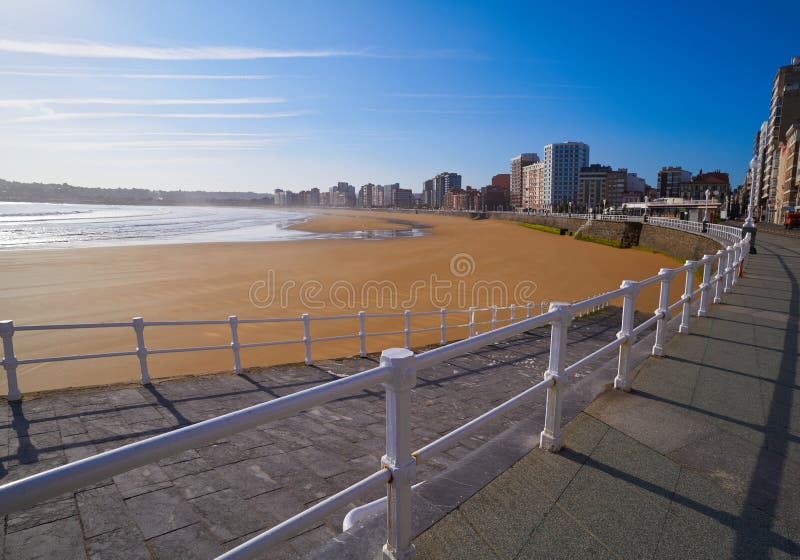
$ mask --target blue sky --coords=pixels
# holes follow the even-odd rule
[[[799,52],[800,2],[661,2],[659,7],[642,7],[648,3],[550,2],[161,2],[0,0],[0,178],[97,186],[271,191],[275,188],[327,187],[342,179],[354,184],[395,182],[419,192],[423,180],[445,170],[461,172],[465,185],[484,186],[495,173],[508,172],[508,159],[523,151],[541,152],[546,143],[580,139],[590,145],[592,162],[628,167],[654,184],[658,167],[679,164],[691,170],[722,168],[738,185],[748,164],[754,131],[767,116],[773,74]]]

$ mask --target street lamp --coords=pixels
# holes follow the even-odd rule
[[[603,199],[603,214],[607,213],[606,212],[606,199]]]
[[[743,238],[747,233],[750,233],[750,248],[749,252],[752,254],[756,254],[755,240],[756,236],[756,227],[753,217],[754,203],[755,180],[757,165],[756,157],[751,159],[750,166],[750,198],[748,206],[748,214],[742,228],[742,234]]]
[[[571,218],[572,205],[572,201],[569,201],[568,204],[568,214]]]

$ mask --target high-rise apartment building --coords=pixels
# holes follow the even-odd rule
[[[692,176],[691,171],[683,170],[681,166],[673,167],[664,166],[658,173],[657,186],[660,198],[676,198],[681,197],[681,192],[680,187],[681,183],[691,182]]]
[[[779,224],[783,215],[777,202],[777,192],[780,180],[779,173],[781,146],[786,140],[786,134],[794,122],[800,119],[800,55],[792,58],[791,64],[779,68],[774,77],[770,110],[768,147],[766,151],[764,164],[765,172],[762,184],[762,193],[761,205],[766,213],[768,219]]]
[[[523,167],[539,161],[539,156],[535,153],[523,153],[511,159],[510,170],[510,200],[512,208],[523,208]]]
[[[424,180],[421,202],[424,207],[433,208],[435,205],[435,188],[433,178],[425,181]]]
[[[329,205],[333,207],[354,207],[357,202],[357,198],[354,186],[346,182],[338,182],[336,186],[330,187],[329,192]]]
[[[576,201],[579,187],[579,179],[580,169],[589,165],[589,146],[582,142],[565,142],[546,145],[544,149],[544,180],[542,196],[546,204],[552,208],[570,201]]]
[[[779,166],[776,197],[776,204],[777,214],[776,223],[782,223],[785,219],[785,215],[789,208],[796,208],[800,202],[797,195],[800,191],[800,120],[793,123],[787,130],[784,141],[780,144]]]
[[[522,196],[519,208],[538,210],[542,210],[547,208],[547,202],[544,197],[544,180],[545,162],[540,161],[523,166],[522,175]]]
[[[423,191],[423,203],[433,208],[439,208],[443,206],[444,197],[449,190],[454,189],[460,189],[462,178],[458,173],[444,172],[437,175],[432,179],[425,181]]]

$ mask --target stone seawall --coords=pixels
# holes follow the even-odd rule
[[[608,241],[622,248],[637,246],[658,251],[685,260],[697,260],[705,254],[713,254],[722,247],[720,243],[708,238],[692,233],[635,222],[619,222],[596,220],[586,226],[586,219],[507,213],[478,213],[450,212],[443,211],[437,214],[442,215],[468,218],[485,217],[492,219],[535,224],[564,229],[574,233],[578,232],[576,239],[586,237]],[[405,212],[414,213],[413,209]]]
[[[639,246],[644,248],[653,249],[685,260],[696,260],[702,258],[704,254],[714,254],[722,247],[721,243],[696,234],[667,228],[643,224],[639,238]]]

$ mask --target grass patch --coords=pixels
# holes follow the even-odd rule
[[[536,224],[527,223],[523,222],[518,222],[519,225],[527,228],[548,233],[559,235],[561,234],[561,229],[555,227]]]
[[[622,248],[620,241],[615,241],[591,236],[584,233],[581,233],[574,238],[582,241],[586,241],[599,244],[616,248]]]

